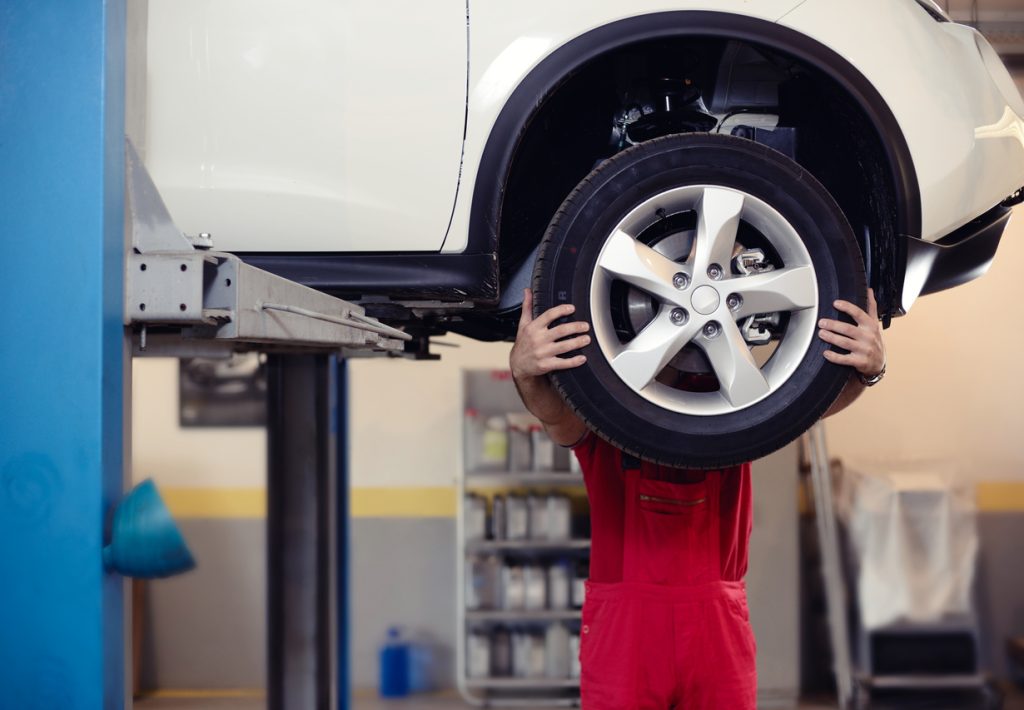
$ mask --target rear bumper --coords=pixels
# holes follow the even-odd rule
[[[987,271],[1012,213],[1012,207],[1007,203],[1002,203],[934,243],[911,237],[905,237],[907,260],[902,296],[902,312],[907,312],[917,297],[954,287],[979,277]]]

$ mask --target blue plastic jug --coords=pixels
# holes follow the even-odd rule
[[[411,656],[409,643],[403,639],[400,631],[396,626],[388,629],[388,637],[379,654],[380,664],[380,675],[379,684],[381,697],[389,698],[409,696],[410,691],[410,664]]]

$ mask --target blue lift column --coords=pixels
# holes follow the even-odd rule
[[[124,705],[123,578],[104,573],[101,556],[106,517],[123,492],[125,368],[123,330],[125,0],[76,0],[72,2],[0,2],[0,272],[0,684],[0,707],[21,710],[117,710]]]

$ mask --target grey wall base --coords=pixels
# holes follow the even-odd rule
[[[148,688],[257,688],[265,685],[265,525],[259,520],[184,520],[181,527],[200,564],[195,571],[181,577],[149,583],[145,608],[146,639],[143,651],[143,687]],[[455,615],[455,522],[449,519],[356,519],[352,521],[352,597],[351,660],[353,688],[372,688],[377,686],[377,651],[389,625],[400,625],[429,640],[436,650],[435,677],[442,688],[452,686]],[[786,520],[773,512],[774,506],[792,506],[795,531],[795,500],[786,470],[762,471],[755,478],[755,525],[748,582],[752,618],[758,637],[762,705],[785,704],[796,681],[798,662],[796,640],[797,562],[789,559],[790,533]],[[979,516],[982,555],[979,570],[979,594],[986,631],[986,664],[1002,678],[1007,674],[1003,649],[1007,636],[1024,634],[1024,567],[1020,563],[1020,540],[1024,539],[1024,513],[990,513]]]
[[[266,527],[263,520],[237,519],[187,519],[180,522],[181,530],[197,561],[197,569],[187,574],[169,579],[147,582],[143,613],[144,637],[141,661],[142,689],[261,688],[266,684]]]

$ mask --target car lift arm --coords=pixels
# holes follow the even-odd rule
[[[125,262],[125,324],[141,328],[135,354],[186,355],[243,349],[342,349],[400,353],[409,335],[366,316],[363,308],[244,263],[231,253],[211,251],[212,241],[207,234],[189,238],[177,228],[146,169],[129,140],[126,149],[126,191],[130,241]],[[149,326],[167,326],[180,329],[180,337],[160,338],[147,350],[146,333]]]

